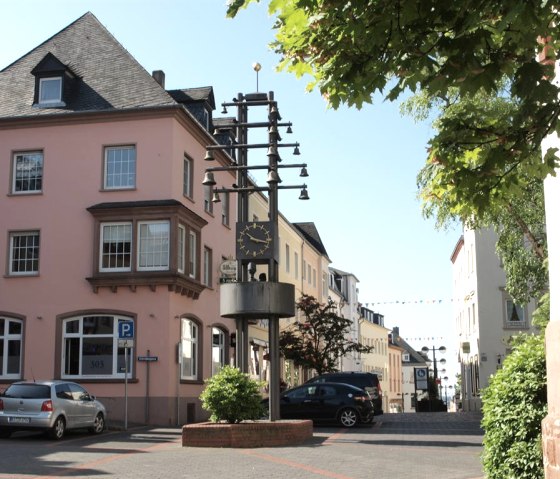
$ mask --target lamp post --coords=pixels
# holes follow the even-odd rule
[[[425,354],[432,350],[434,378],[436,385],[436,395],[438,390],[438,373],[436,355],[436,350],[443,355],[446,351],[446,346],[441,346],[436,349],[434,345],[430,348],[425,346],[421,349]],[[446,359],[439,359],[440,364],[446,364]],[[439,394],[441,397],[441,392]]]
[[[236,256],[238,264],[237,282],[220,284],[220,311],[222,317],[234,318],[236,322],[236,364],[244,373],[248,372],[248,353],[249,349],[248,326],[250,320],[268,318],[270,374],[269,379],[269,412],[271,421],[278,420],[280,416],[280,366],[279,343],[279,318],[295,316],[295,285],[278,282],[279,241],[278,236],[278,189],[301,189],[299,199],[308,200],[307,185],[278,186],[281,181],[278,170],[282,168],[301,168],[300,176],[307,177],[307,164],[278,164],[281,160],[277,150],[282,147],[294,147],[293,155],[299,155],[299,143],[281,144],[277,126],[286,126],[291,134],[291,123],[282,123],[273,92],[258,93],[240,94],[230,102],[223,103],[223,113],[227,113],[227,106],[237,108],[237,121],[231,125],[236,128],[236,143],[232,145],[213,144],[207,145],[205,160],[212,161],[216,150],[238,152],[236,161],[226,157],[226,165],[206,168],[203,185],[212,188],[212,202],[220,202],[219,193],[237,193]],[[249,196],[256,192],[266,192],[268,196],[268,221],[249,221]],[[248,149],[267,148],[268,162],[264,165],[248,165]],[[216,187],[214,172],[227,171],[235,173],[237,181],[230,187]],[[267,122],[248,122],[249,107],[267,106],[268,110]],[[265,143],[248,143],[248,132],[249,128],[268,128],[268,137]],[[267,186],[258,186],[248,177],[249,170],[268,169]],[[258,282],[254,277],[257,264],[267,265],[268,275]]]

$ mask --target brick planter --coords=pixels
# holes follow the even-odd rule
[[[238,424],[216,423],[209,422],[185,425],[182,429],[182,447],[220,447],[243,448],[269,447],[299,444],[313,437],[313,425],[311,420],[283,420],[271,422],[264,421],[244,422]]]

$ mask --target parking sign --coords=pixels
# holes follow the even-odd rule
[[[134,322],[132,321],[119,321],[118,326],[118,331],[119,339],[133,339],[134,337]]]

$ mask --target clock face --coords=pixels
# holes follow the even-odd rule
[[[237,238],[237,250],[239,259],[256,259],[270,256],[272,248],[273,235],[270,223],[266,222],[250,222],[239,224]]]

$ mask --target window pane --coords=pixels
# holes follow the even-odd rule
[[[181,224],[178,229],[178,250],[177,254],[178,258],[178,270],[181,274],[185,272],[185,242],[186,232],[184,227]]]
[[[62,79],[59,77],[57,78],[40,79],[40,84],[39,103],[46,103],[61,102],[61,93]]]
[[[77,320],[66,321],[66,333],[79,333],[79,328],[80,322],[81,321]]]
[[[114,335],[113,317],[111,316],[87,316],[83,318],[83,335]]]
[[[112,374],[113,364],[113,337],[109,338],[84,338],[83,343],[82,372],[83,375],[108,375]]]
[[[9,340],[7,352],[8,352],[7,363],[7,374],[11,374],[20,375],[21,346],[21,340]]]
[[[130,270],[131,260],[131,252],[132,224],[110,224],[108,225],[102,225],[101,270],[117,270],[126,271]]]
[[[69,375],[79,375],[80,373],[79,369],[80,353],[80,338],[70,338],[66,339],[65,346],[65,357],[64,374]]]
[[[185,156],[184,159],[183,183],[183,194],[188,197],[192,197],[192,160]]]
[[[8,329],[7,333],[11,335],[21,335],[22,331],[22,323],[21,321],[17,321],[11,320],[13,321],[8,321]],[[2,334],[3,328],[3,324],[4,320],[2,318],[0,321],[0,335]]]
[[[138,264],[138,269],[151,270],[161,270],[169,268],[169,222],[164,222],[156,223],[139,223],[139,241]]]
[[[4,335],[4,326],[5,322],[4,318],[0,318],[0,337]]]
[[[11,236],[11,250],[10,273],[15,274],[30,274],[38,272],[39,256],[39,232],[25,232],[23,233],[13,233]]]
[[[28,192],[38,192],[42,191],[43,161],[43,152],[29,152],[16,154],[14,158],[14,166],[13,193]]]
[[[136,151],[134,146],[126,147],[114,147],[106,148],[105,159],[105,188],[111,189],[112,188],[134,188],[136,183]]]

